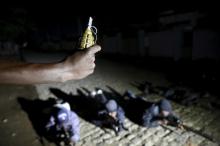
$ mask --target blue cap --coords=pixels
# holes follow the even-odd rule
[[[159,105],[161,109],[161,110],[171,112],[172,111],[172,107],[170,103],[167,99],[162,99],[159,103]]]
[[[113,112],[117,110],[117,104],[115,100],[109,100],[106,104],[105,106],[107,111],[109,112]]]

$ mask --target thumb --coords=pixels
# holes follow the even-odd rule
[[[101,49],[102,48],[98,45],[95,45],[87,49],[87,53],[90,54],[94,54],[100,51]]]

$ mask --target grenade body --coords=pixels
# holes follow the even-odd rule
[[[95,41],[93,33],[91,29],[91,28],[88,27],[85,31],[81,40],[80,49],[83,49],[88,48],[95,44]]]

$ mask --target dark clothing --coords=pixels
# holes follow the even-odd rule
[[[95,97],[97,101],[98,101],[102,104],[104,109],[99,111],[98,114],[98,115],[107,114],[108,114],[108,110],[106,109],[105,108],[105,104],[109,101],[104,94],[97,94],[99,95],[95,95],[97,96]],[[117,108],[116,112],[117,114],[116,116],[119,122],[122,123],[124,122],[125,118],[125,113],[123,109],[118,105],[117,104]]]
[[[125,113],[123,109],[118,104],[116,109],[115,113],[116,111],[116,119],[115,119],[109,115],[109,111],[110,110],[106,109],[106,104],[111,100],[108,100],[104,94],[97,94],[95,97],[96,100],[100,103],[101,103],[102,107],[101,109],[103,110],[98,111],[98,119],[93,121],[97,126],[108,126],[112,128],[116,131],[117,131],[117,132],[122,130],[123,129],[127,129],[125,128],[124,127]]]
[[[159,106],[154,104],[150,107],[150,108],[146,110],[143,116],[143,126],[151,128],[151,127],[155,127],[159,126],[159,123],[158,122],[160,117],[159,116],[160,112],[159,110]]]
[[[150,128],[159,126],[159,121],[163,120],[164,119],[168,120],[169,122],[169,118],[167,117],[177,117],[171,112],[173,111],[168,111],[171,113],[166,117],[162,117],[160,113],[162,109],[161,108],[161,101],[163,100],[159,101],[158,103],[153,104],[150,108],[145,111],[142,118],[143,122],[143,126],[148,127]],[[169,102],[168,100],[167,102]]]
[[[107,110],[103,110],[98,112],[98,120],[95,120],[93,121],[95,125],[102,127],[108,127],[114,130],[117,135],[118,135],[118,133],[124,129],[125,130],[127,130],[127,127],[126,129],[124,125],[125,115],[124,110],[120,107],[118,107],[116,113],[117,111],[116,118],[117,119],[115,119],[108,114]]]
[[[104,94],[99,94],[95,95],[95,100],[99,102],[100,104],[104,105],[108,100]]]
[[[63,106],[58,108],[65,108],[63,109],[67,110],[68,116],[68,121],[67,121],[61,125],[60,124],[56,122],[56,116],[52,115],[49,120],[46,126],[46,128],[52,136],[53,135],[58,135],[66,131],[69,134],[71,141],[76,142],[78,142],[80,138],[80,121],[76,113],[68,109],[65,106],[61,105]]]
[[[125,119],[125,113],[123,109],[119,106],[117,109],[116,114],[117,112],[116,116],[117,120],[116,122],[121,123],[123,123]],[[108,116],[108,114],[107,110],[102,110],[98,112],[98,116],[104,116],[104,117]]]

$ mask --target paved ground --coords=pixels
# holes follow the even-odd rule
[[[50,97],[55,97],[55,95],[50,92],[49,88],[56,88],[68,94],[77,95],[77,89],[82,89],[82,87],[92,91],[96,87],[100,87],[109,90],[108,85],[121,94],[127,89],[130,89],[136,93],[140,93],[140,91],[131,84],[135,82],[149,81],[158,85],[167,85],[168,83],[165,79],[163,74],[144,70],[136,67],[114,62],[112,62],[105,60],[99,60],[94,74],[85,79],[78,81],[71,81],[61,84],[53,84],[30,86],[23,86],[1,85],[0,88],[0,132],[0,145],[9,146],[41,146],[42,144],[35,129],[39,119],[35,119],[33,124],[30,119],[33,119],[35,112],[30,116],[26,110],[18,99],[29,101],[30,107],[36,111],[42,107],[40,106],[32,106],[31,102],[35,99],[46,100]],[[215,139],[215,140],[220,141],[220,111],[215,109],[215,111],[201,107],[184,107],[172,102],[176,113],[182,118],[185,124],[204,134],[202,135],[198,133],[182,130],[178,130],[174,132],[170,129],[165,129],[161,127],[150,129],[142,127],[134,123],[130,120],[126,118],[126,126],[129,130],[122,133],[118,136],[115,136],[114,132],[108,129],[104,130],[97,127],[87,121],[82,117],[80,118],[81,122],[81,139],[77,146],[109,146],[107,145],[117,146],[184,146],[190,143],[194,145],[205,146],[218,146],[217,142],[213,142],[203,136],[209,135]],[[162,97],[155,95],[150,95],[147,100],[156,101]],[[54,144],[47,142],[44,138],[43,140],[45,145],[52,146]]]

